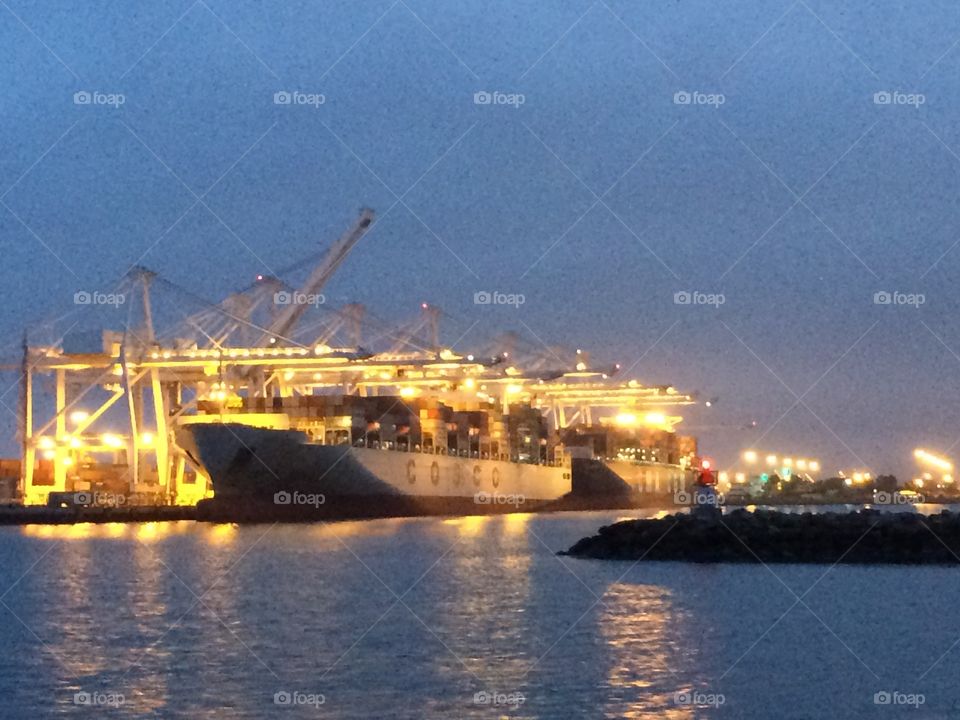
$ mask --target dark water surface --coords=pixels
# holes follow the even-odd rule
[[[956,717],[960,712],[960,567],[705,566],[573,560],[553,555],[622,513],[580,513],[241,527],[189,523],[7,528],[0,530],[3,718],[81,717],[564,718],[673,717],[839,718]],[[78,705],[77,693],[91,693],[91,702],[117,705]]]

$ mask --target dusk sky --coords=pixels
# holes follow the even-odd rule
[[[621,362],[630,377],[718,398],[714,406],[685,409],[686,429],[700,438],[702,452],[727,465],[745,448],[820,458],[825,471],[860,468],[912,477],[911,450],[919,445],[952,454],[960,441],[960,328],[955,321],[960,304],[960,4],[949,2],[710,1],[706,0],[495,2],[471,5],[427,0],[256,3],[207,0],[140,3],[3,0],[0,4],[0,248],[0,333],[3,362],[16,362],[22,329],[75,311],[74,292],[110,289],[136,263],[212,301],[327,247],[367,205],[379,218],[325,291],[329,303],[364,302],[376,316],[401,324],[415,316],[423,300],[444,308],[443,339],[467,351],[510,329],[541,345],[583,347],[598,361]],[[520,307],[474,305],[478,290],[523,294]],[[677,293],[721,297],[722,304],[677,304]],[[13,438],[14,417],[1,407],[5,437]],[[276,93],[292,93],[303,102],[277,104]],[[1,391],[16,383],[16,373],[5,371]],[[15,409],[16,386],[0,399]]]

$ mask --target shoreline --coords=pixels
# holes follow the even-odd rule
[[[198,522],[253,524],[267,522],[302,523],[424,517],[456,517],[518,513],[544,514],[570,512],[630,511],[639,510],[675,513],[691,510],[692,506],[675,504],[671,495],[568,497],[553,501],[489,504],[478,503],[472,498],[398,498],[385,502],[383,498],[337,498],[335,503],[312,506],[284,506],[266,502],[245,500],[234,502],[212,499],[205,500],[194,506],[165,506],[75,507],[64,508],[12,505],[0,506],[0,526],[39,525],[64,525],[86,523],[116,523],[161,522],[191,520]],[[725,504],[726,514],[750,508],[764,512],[774,511],[778,508],[848,506],[873,509],[884,508],[911,512],[911,504],[883,505],[852,499],[822,499],[771,503],[759,501]],[[943,505],[960,504],[960,498],[932,498],[924,505]]]

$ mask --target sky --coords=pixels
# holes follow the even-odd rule
[[[720,465],[732,467],[743,449],[820,458],[823,468],[917,474],[910,453],[917,445],[960,456],[958,289],[952,281],[960,268],[960,7],[956,3],[669,0],[639,3],[611,0],[445,2],[440,0],[78,2],[3,0],[0,20],[0,357],[15,361],[23,328],[75,312],[74,293],[109,289],[137,263],[213,302],[326,246],[349,225],[362,205],[376,209],[378,221],[324,291],[330,303],[363,302],[378,316],[399,323],[416,316],[421,301],[444,308],[443,338],[461,348],[478,346],[504,330],[515,330],[537,344],[590,348],[593,359],[622,363],[627,376],[716,398],[711,407],[684,408],[685,426]],[[0,427],[12,436],[16,374],[5,372]],[[523,294],[523,305],[476,305],[480,291]]]

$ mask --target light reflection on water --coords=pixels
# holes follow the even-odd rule
[[[690,656],[684,654],[684,648],[689,642],[686,633],[687,617],[675,605],[669,591],[659,587],[618,582],[609,588],[603,598],[603,609],[597,626],[610,651],[608,683],[612,691],[607,706],[607,717],[641,718],[656,712],[663,717],[674,718],[691,717],[688,708],[676,706],[674,691],[665,691],[676,675],[688,676]],[[641,697],[640,703],[631,699]]]
[[[0,528],[1,643],[0,686],[6,700],[1,717],[95,716],[73,702],[73,692],[122,692],[127,703],[109,713],[114,717],[255,718],[274,716],[346,718],[627,717],[871,717],[873,693],[885,688],[921,692],[949,707],[960,695],[952,685],[952,655],[921,681],[917,678],[960,634],[952,600],[960,591],[960,575],[954,568],[906,568],[714,566],[587,561],[556,557],[554,552],[620,518],[655,514],[614,512],[400,520],[304,525],[112,524]],[[276,708],[273,694],[285,690],[324,694],[323,708]],[[676,692],[724,693],[721,709],[677,705]],[[481,691],[515,703],[476,704]],[[814,585],[803,608],[794,599]],[[861,657],[880,680],[863,669]]]

